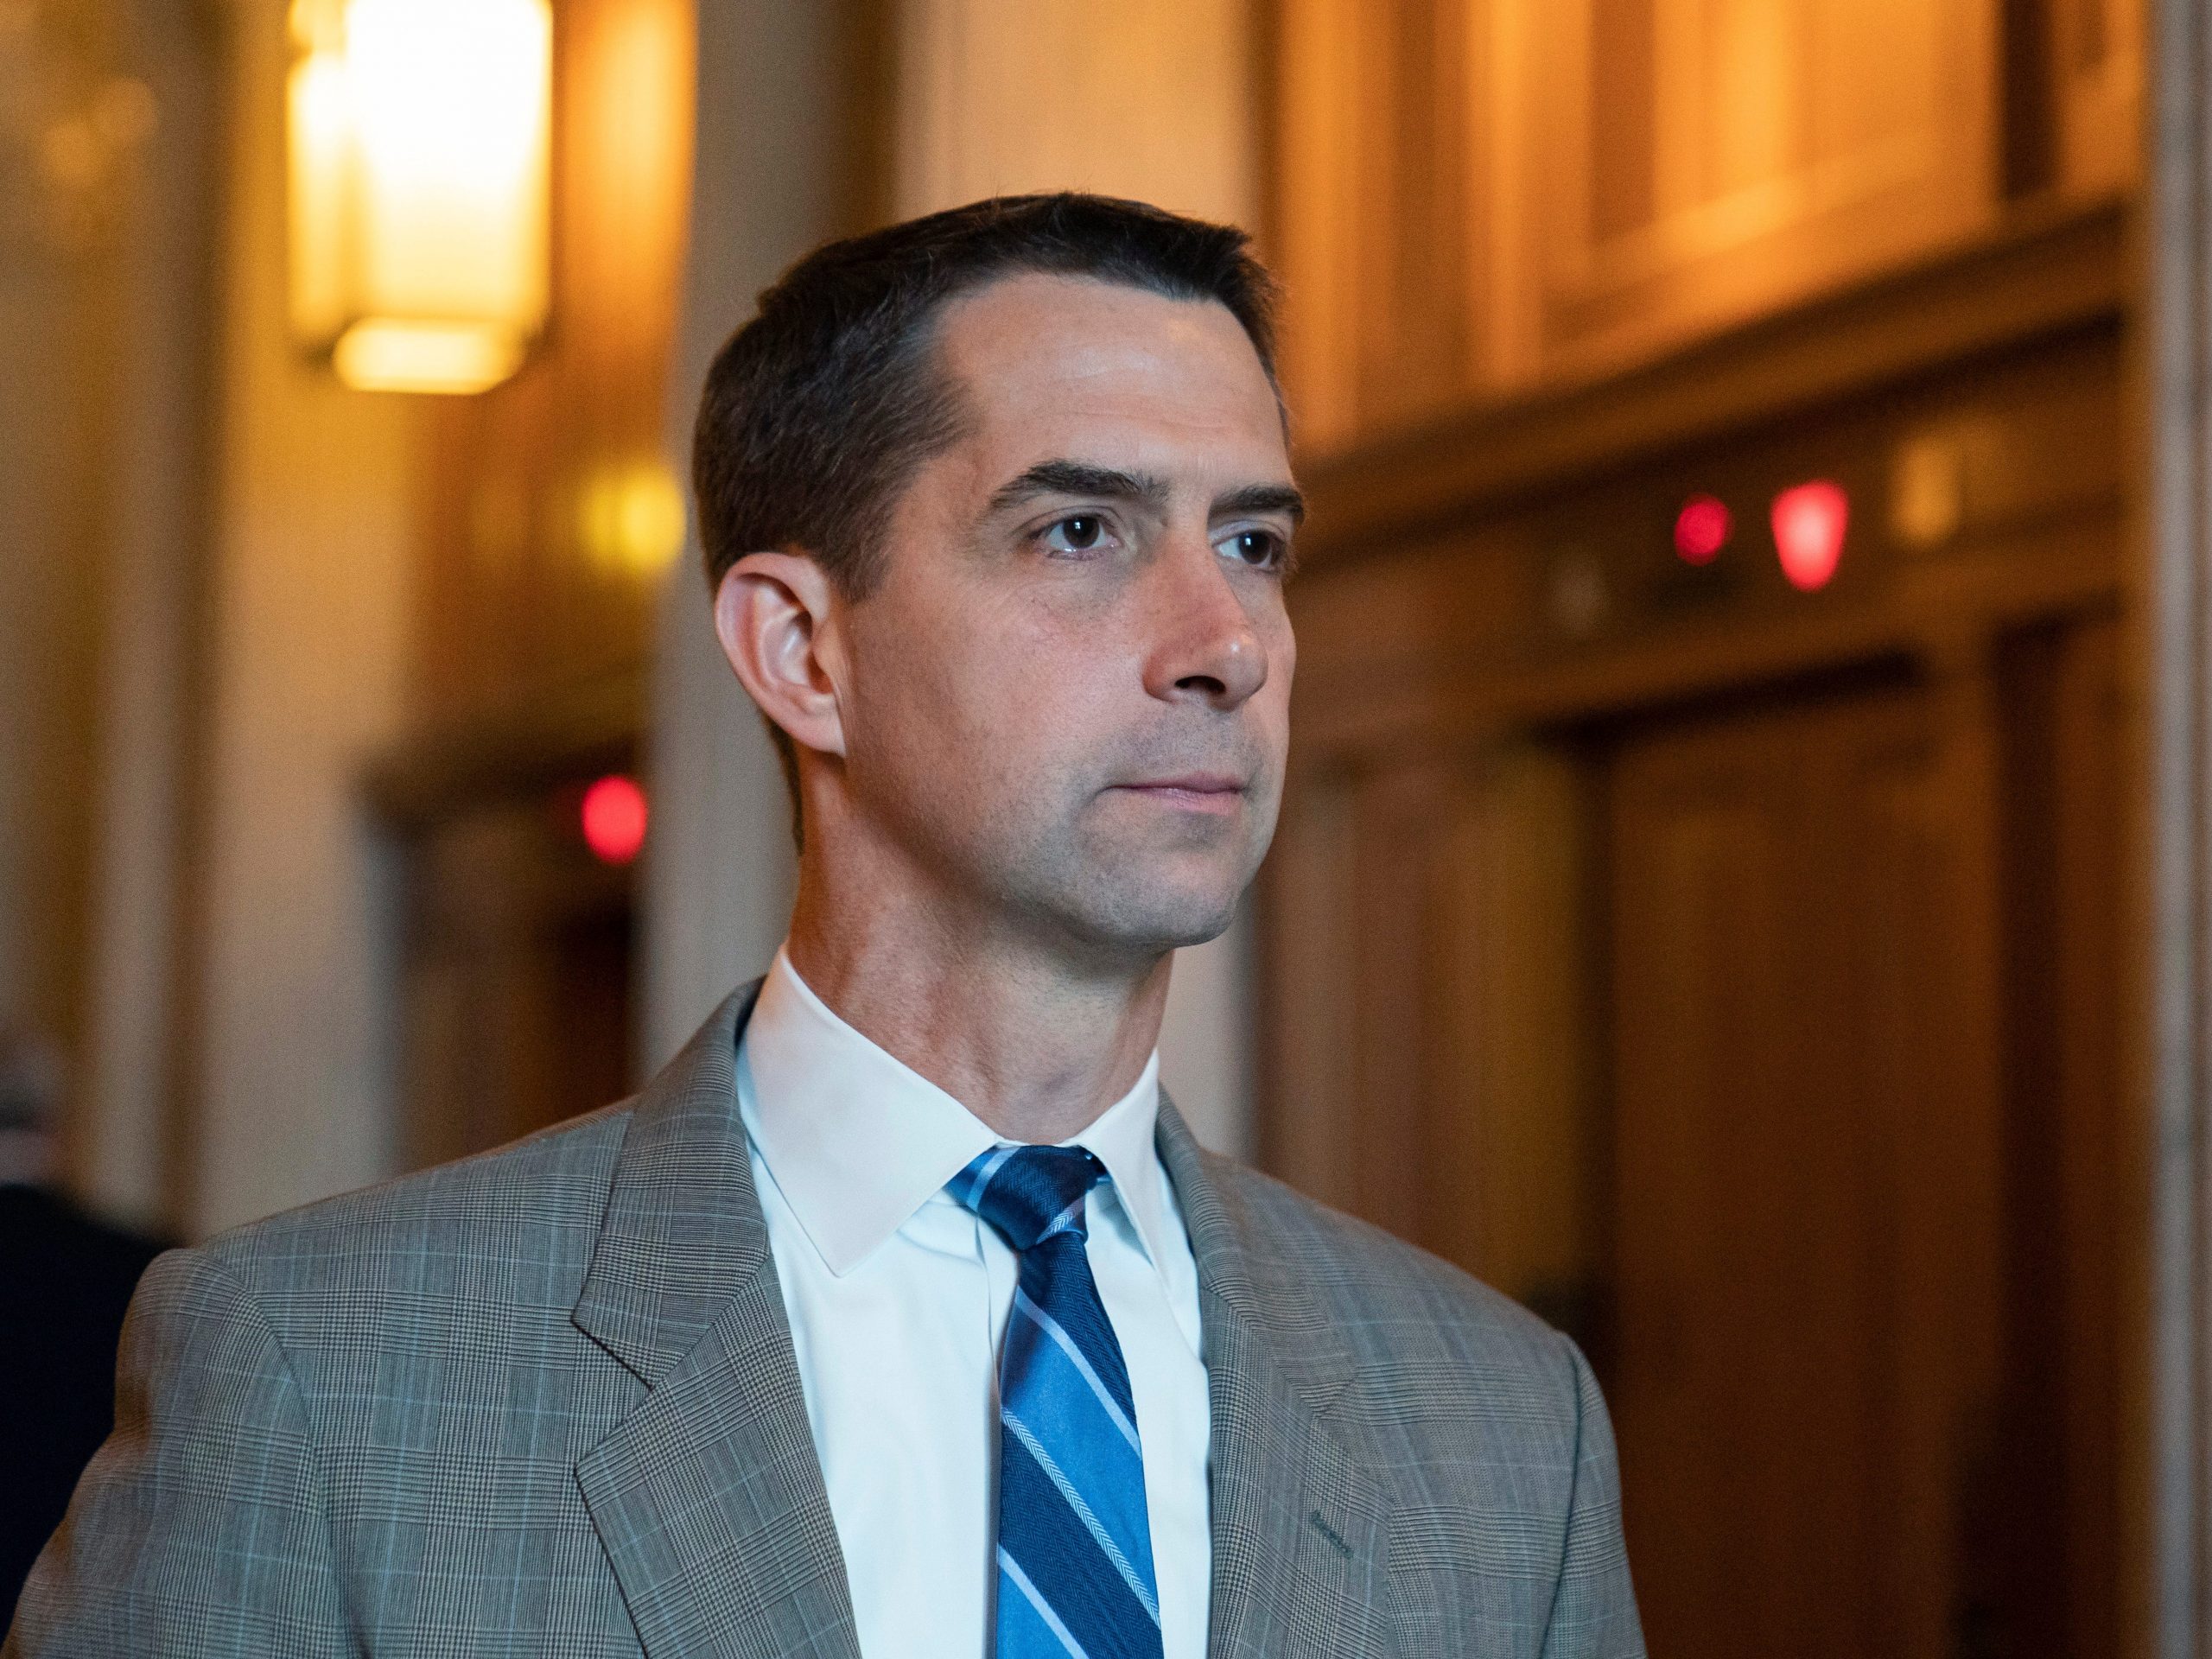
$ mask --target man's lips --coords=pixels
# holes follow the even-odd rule
[[[1244,779],[1227,774],[1191,773],[1117,785],[1118,789],[1177,809],[1203,812],[1225,813],[1235,810],[1241,803],[1246,786]]]

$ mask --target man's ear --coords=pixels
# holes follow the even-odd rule
[[[738,677],[765,715],[804,747],[842,757],[846,749],[835,677],[842,665],[831,615],[831,588],[828,577],[814,560],[801,554],[756,551],[736,561],[724,575],[715,593],[715,623],[722,650]]]

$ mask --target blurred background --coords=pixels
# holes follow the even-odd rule
[[[1313,518],[1292,599],[1301,647],[1294,771],[1276,850],[1239,928],[1178,964],[1166,1075],[1205,1138],[1483,1274],[1584,1343],[1617,1414],[1631,1550],[1655,1655],[2042,1656],[2150,1653],[2176,1592],[2172,1493],[2202,1495],[2159,1428],[2155,1256],[2154,556],[2144,22],[2133,0],[0,0],[0,1030],[26,1077],[13,1173],[135,1234],[183,1238],[502,1141],[625,1093],[776,945],[792,878],[781,779],[711,639],[679,480],[703,365],[779,269],[819,239],[995,192],[1080,185],[1249,225],[1287,286],[1285,374]]]

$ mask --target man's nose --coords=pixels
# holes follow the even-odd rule
[[[1264,646],[1219,553],[1202,537],[1178,541],[1150,569],[1146,617],[1151,641],[1146,661],[1146,688],[1152,696],[1168,702],[1197,700],[1223,709],[1236,708],[1265,684],[1269,669]]]

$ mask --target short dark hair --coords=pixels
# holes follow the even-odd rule
[[[760,296],[757,315],[725,342],[707,374],[694,440],[693,477],[704,568],[711,588],[745,553],[766,550],[804,550],[847,599],[863,597],[879,578],[886,517],[918,467],[959,438],[963,410],[935,358],[935,322],[948,302],[1006,276],[1043,273],[1094,278],[1177,299],[1220,302],[1245,330],[1271,383],[1275,380],[1273,281],[1242,231],[1120,199],[1068,192],[988,199],[826,245],[801,259]],[[792,793],[795,835],[799,814],[796,754],[786,734],[769,721]]]
[[[814,557],[847,597],[862,596],[875,580],[884,516],[919,465],[959,436],[961,410],[934,361],[934,322],[947,302],[1007,276],[1037,273],[1091,277],[1178,299],[1218,302],[1242,324],[1271,381],[1274,378],[1274,284],[1243,231],[1172,213],[1141,203],[1074,192],[988,199],[826,245],[800,260],[760,296],[758,314],[724,344],[708,373],[695,434],[693,464],[702,549],[710,585],[747,551],[800,549]]]

